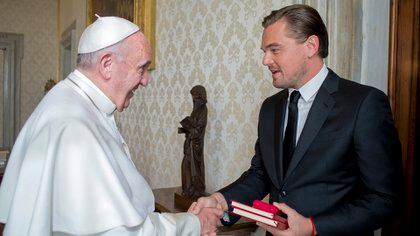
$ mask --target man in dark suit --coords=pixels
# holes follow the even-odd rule
[[[229,210],[232,199],[249,205],[256,199],[262,199],[269,193],[269,201],[287,215],[289,228],[284,231],[260,224],[265,229],[275,235],[368,235],[391,219],[401,206],[402,181],[401,150],[396,130],[393,124],[390,106],[386,95],[377,89],[341,78],[325,66],[323,60],[328,54],[328,36],[326,28],[317,10],[305,5],[292,5],[273,12],[265,18],[262,24],[264,28],[262,39],[263,63],[272,73],[273,85],[284,90],[264,100],[259,114],[258,135],[250,168],[235,182],[206,198],[201,198],[191,206],[191,210],[199,212],[202,207],[217,206],[225,211]],[[236,222],[238,217],[226,215],[222,221],[223,224],[230,225]]]

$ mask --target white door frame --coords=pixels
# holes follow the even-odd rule
[[[18,134],[20,129],[20,88],[21,66],[21,62],[23,58],[23,34],[5,33],[0,32],[0,47],[4,52],[4,84],[2,93],[4,105],[3,106],[3,135],[3,142],[0,147],[3,148],[11,149]]]

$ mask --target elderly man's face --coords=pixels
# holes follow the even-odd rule
[[[118,62],[118,68],[114,74],[116,80],[114,84],[114,89],[115,93],[117,110],[121,112],[122,111],[129,106],[131,98],[134,96],[134,93],[139,86],[146,87],[149,79],[148,74],[148,68],[151,58],[151,52],[150,45],[146,38],[142,34],[138,32],[127,38],[125,50],[125,55],[122,60],[123,61]]]

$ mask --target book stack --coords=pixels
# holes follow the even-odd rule
[[[288,229],[287,220],[279,215],[279,209],[274,206],[268,203],[258,200],[253,201],[253,206],[249,206],[236,201],[232,201],[231,205],[233,209],[231,213],[236,215],[250,219],[255,221],[260,222],[273,227],[283,229],[281,230]]]

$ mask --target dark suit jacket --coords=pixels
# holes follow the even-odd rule
[[[361,235],[370,234],[390,219],[401,206],[402,182],[401,148],[397,133],[393,123],[390,106],[386,95],[377,89],[340,78],[331,70],[318,92],[309,113],[285,177],[282,172],[282,145],[285,115],[288,94],[286,89],[266,99],[262,105],[259,116],[258,137],[255,146],[255,154],[251,162],[251,166],[240,178],[230,185],[220,190],[229,204],[232,199],[251,205],[254,199],[262,199],[269,193],[270,202],[284,202],[306,217],[312,216],[319,235]],[[231,223],[222,222],[227,225],[232,224],[239,218],[231,216]]]

